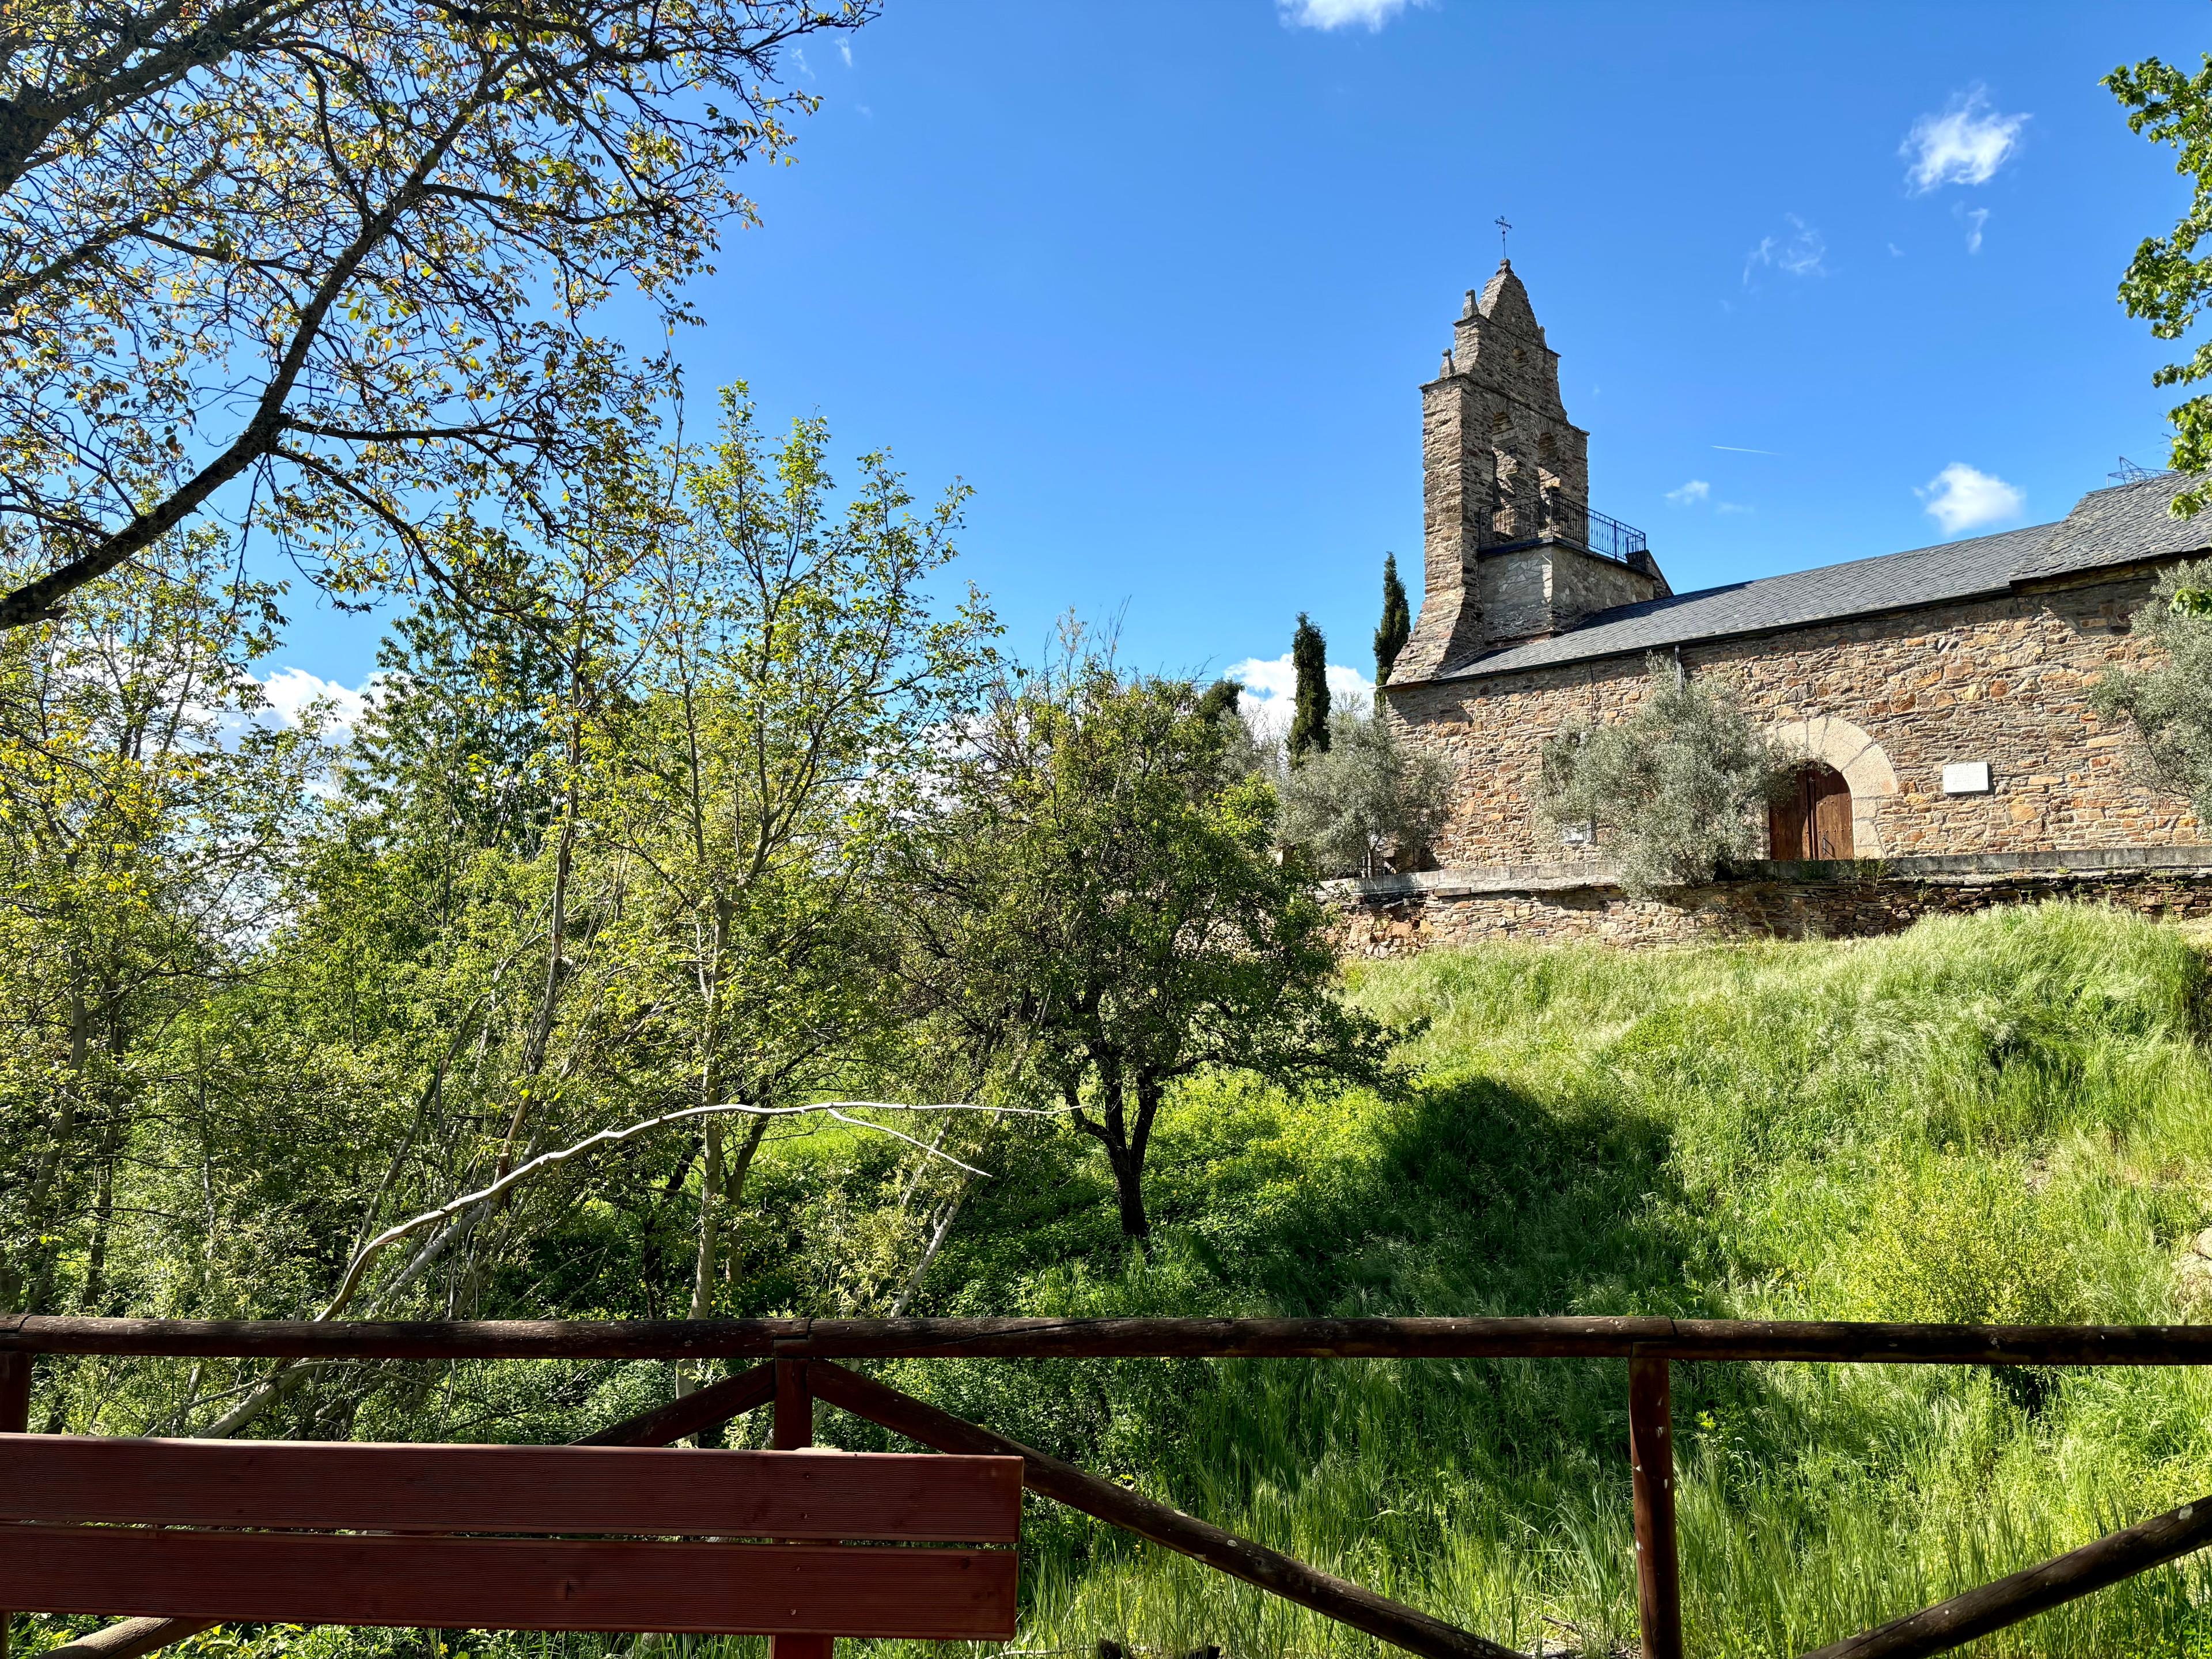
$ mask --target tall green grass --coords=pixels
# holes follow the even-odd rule
[[[1425,1027],[1407,1046],[1421,1081],[1403,1100],[1341,1093],[1296,1101],[1222,1080],[1188,1088],[1164,1114],[1149,1181],[1160,1237],[1149,1259],[1122,1248],[1103,1168],[1078,1137],[1037,1128],[997,1146],[918,1313],[1613,1314],[2132,1322],[2196,1317],[2175,1264],[2212,1215],[2212,1060],[2202,1040],[2205,968],[2175,932],[2102,908],[2052,906],[1924,922],[1894,939],[1620,953],[1594,948],[1492,946],[1358,969],[1352,994],[1382,1015]],[[1634,1643],[1624,1365],[1594,1362],[915,1362],[881,1367],[900,1387],[1512,1645],[1613,1653]],[[2191,1370],[1996,1373],[1975,1368],[1678,1366],[1679,1498],[1688,1646],[1699,1656],[1790,1656],[1991,1578],[2212,1487],[2212,1382]],[[1066,1512],[1038,1505],[1026,1521],[1023,1654],[1089,1653],[1102,1638],[1170,1655],[1217,1644],[1235,1659],[1371,1653],[1377,1644]],[[2212,1655],[2212,1581],[2187,1564],[2141,1577],[1978,1644],[1990,1655]],[[871,1146],[823,1139],[785,1151],[761,1173],[767,1233],[805,1237],[810,1216],[849,1219],[895,1188]],[[847,1312],[829,1267],[763,1280],[758,1312]],[[259,1633],[246,1649],[417,1652],[413,1638],[362,1632],[347,1638]],[[759,1644],[643,1640],[657,1659],[757,1659]],[[523,1638],[491,1644],[515,1657],[604,1652],[599,1638]],[[824,1412],[823,1437],[857,1448],[896,1443]]]

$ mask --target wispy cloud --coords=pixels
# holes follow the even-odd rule
[[[1915,490],[1926,503],[1925,511],[1937,521],[1946,536],[2019,518],[2025,507],[2025,493],[2004,481],[1965,464],[1954,462],[1946,466],[1928,485]]]
[[[1765,266],[1777,269],[1791,276],[1825,276],[1826,243],[1821,234],[1795,214],[1785,215],[1790,228],[1786,234],[1765,236],[1747,256],[1743,277],[1744,286],[1750,287],[1754,271]]]
[[[1249,659],[1230,666],[1224,676],[1244,686],[1239,708],[1255,736],[1275,740],[1286,736],[1295,712],[1296,672],[1290,653],[1275,659]],[[1364,709],[1372,706],[1374,683],[1354,668],[1330,663],[1325,673],[1334,708]]]
[[[1330,31],[1354,26],[1364,26],[1370,33],[1378,30],[1416,0],[1278,0],[1278,11],[1285,26]]]
[[[1717,503],[1717,511],[1724,515],[1749,514],[1754,512],[1755,508],[1749,505],[1730,501],[1723,501]]]
[[[1978,253],[1983,245],[1984,228],[1990,211],[1985,208],[1960,210],[1959,216],[1966,228],[1966,246],[1970,255]]]
[[[1718,444],[1714,444],[1710,447],[1714,450],[1726,453],[1742,453],[1765,456],[1778,456],[1781,453],[1759,448]]]
[[[840,41],[838,48],[842,62],[846,67],[850,68],[854,63],[852,51],[848,42]]]
[[[1708,481],[1692,478],[1677,489],[1665,492],[1665,499],[1680,505],[1688,505],[1704,501],[1710,496],[1711,488]]]
[[[2029,118],[2026,114],[2005,115],[1992,109],[1986,88],[1978,84],[1954,96],[1942,113],[1924,115],[1916,121],[1900,148],[1900,155],[1908,161],[1907,184],[1913,194],[1926,193],[1948,184],[1977,185],[1987,182],[2018,149],[2021,130]]]

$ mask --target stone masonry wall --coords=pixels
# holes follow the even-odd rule
[[[1769,727],[1855,728],[1871,739],[1894,776],[1893,791],[1853,802],[1858,857],[2197,843],[2203,831],[2191,809],[2140,775],[2124,732],[2106,728],[2088,709],[2088,689],[2107,667],[2142,658],[2125,626],[2150,580],[2140,574],[1803,628],[1777,635],[1684,647],[1680,657],[1691,673],[1735,676],[1749,712]],[[1387,706],[1408,740],[1442,756],[1459,779],[1452,816],[1432,851],[1447,868],[1596,860],[1602,850],[1565,848],[1539,825],[1535,791],[1541,743],[1571,720],[1617,720],[1647,694],[1643,662],[1614,658],[1493,678],[1393,684]],[[1940,780],[1946,763],[1988,761],[1991,793],[1946,796]]]
[[[1632,899],[1607,883],[1534,879],[1486,884],[1482,890],[1421,889],[1399,879],[1346,884],[1343,943],[1348,955],[1375,959],[1503,939],[1542,942],[1586,940],[1630,947],[1757,938],[1846,938],[1898,933],[1923,916],[2059,899],[2106,903],[2168,920],[2212,918],[2212,848],[2198,861],[2116,860],[2103,867],[2066,867],[2062,857],[2040,868],[2035,857],[1985,860],[1996,869],[1900,872],[1875,865],[1804,866],[1674,892],[1664,898]],[[1968,860],[1911,860],[1923,866],[1973,863]]]

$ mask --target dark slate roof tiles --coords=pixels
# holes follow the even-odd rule
[[[2014,584],[2207,550],[2212,544],[2212,515],[2193,520],[2172,520],[2166,507],[2185,478],[2166,474],[2086,495],[2063,521],[1681,594],[1597,612],[1566,632],[1498,650],[1445,669],[1443,678],[1486,677],[1731,636],[1743,635],[2008,592]]]

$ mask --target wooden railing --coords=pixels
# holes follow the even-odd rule
[[[1509,1659],[1513,1650],[1105,1480],[894,1389],[837,1361],[909,1358],[1626,1358],[1638,1607],[1644,1659],[1682,1659],[1670,1370],[1675,1360],[2079,1367],[2212,1364],[2212,1327],[1991,1327],[1616,1318],[1210,1319],[371,1322],[223,1322],[51,1317],[0,1315],[0,1431],[27,1430],[33,1363],[38,1354],[303,1359],[759,1359],[765,1364],[587,1437],[586,1443],[664,1445],[772,1402],[777,1445],[805,1443],[817,1399],[941,1452],[1021,1457],[1024,1486],[1428,1659]],[[2210,1495],[2039,1565],[1820,1650],[1808,1659],[1899,1659],[1941,1652],[2212,1544]],[[205,1626],[180,1620],[137,1619],[72,1644],[65,1654],[131,1659]]]

